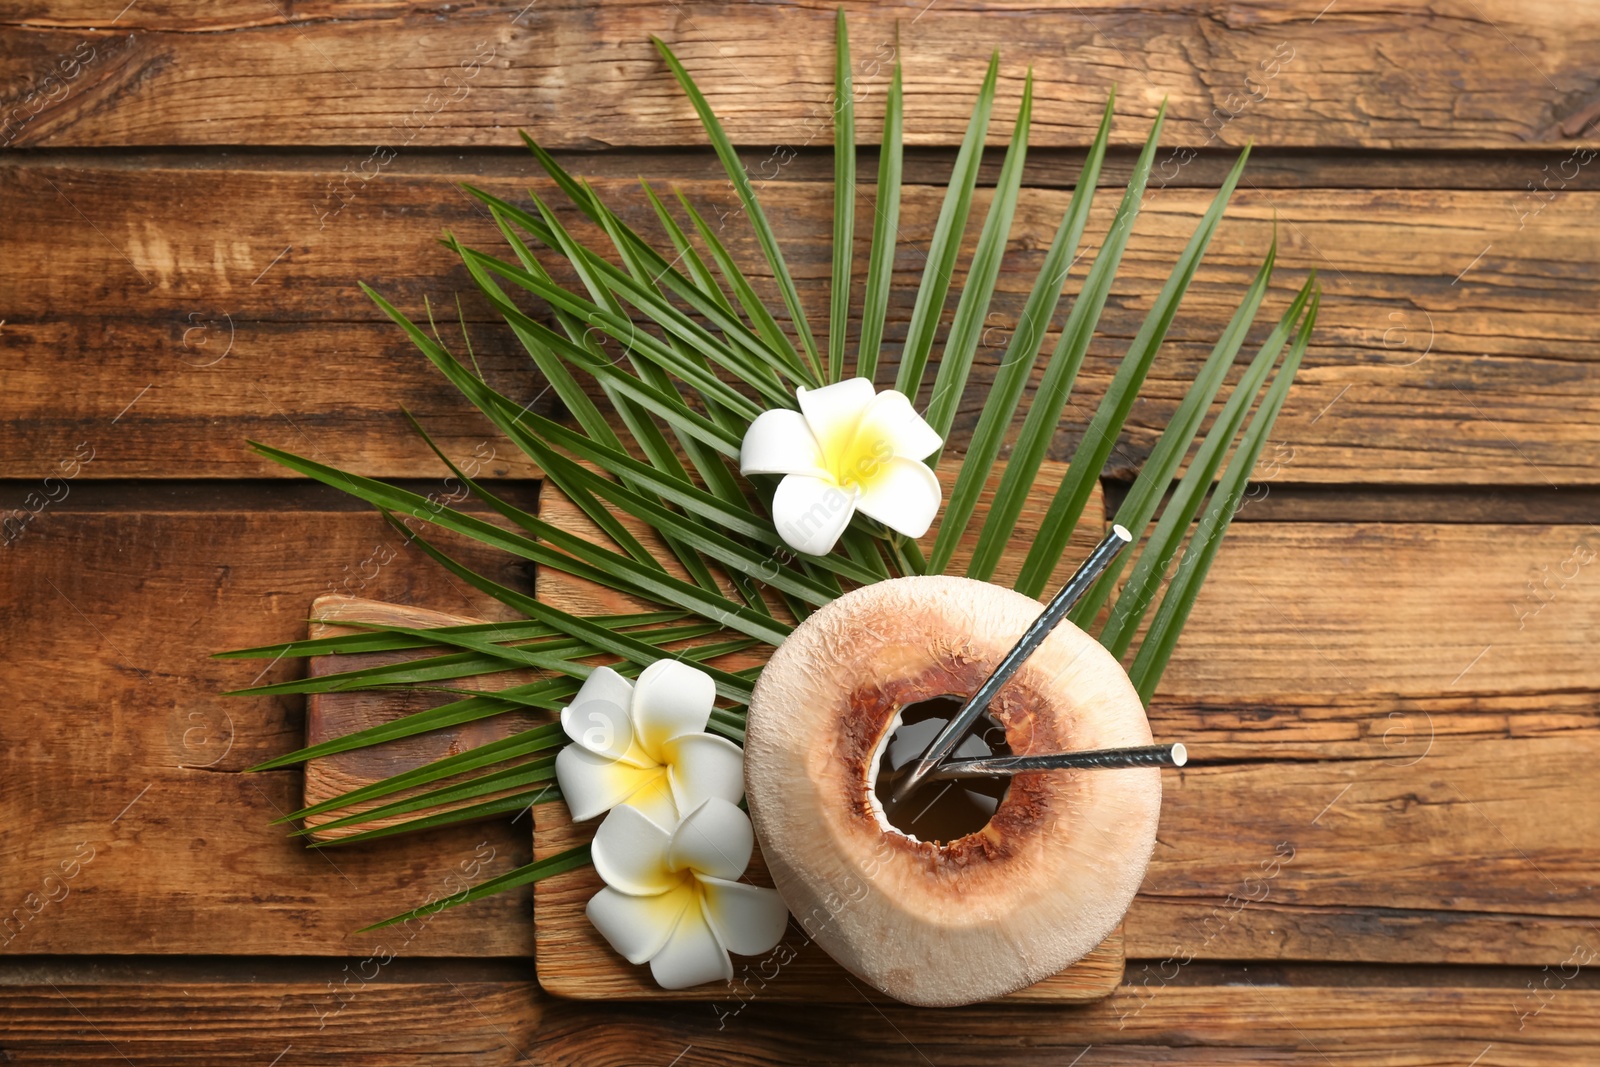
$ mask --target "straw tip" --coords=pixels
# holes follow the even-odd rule
[[[1182,767],[1186,765],[1187,761],[1187,750],[1185,745],[1181,743],[1175,743],[1172,747],[1171,752],[1172,760],[1174,767]]]
[[[1114,524],[1112,532],[1114,536],[1125,543],[1131,542],[1133,538],[1131,534],[1125,527],[1120,524]]]

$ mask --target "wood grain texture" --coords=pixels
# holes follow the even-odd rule
[[[851,976],[812,941],[800,924],[792,919],[782,941],[763,957],[734,957],[734,977],[724,985],[713,983],[677,991],[660,989],[643,966],[632,966],[614,951],[589,921],[584,908],[604,884],[593,867],[585,867],[543,880],[535,885],[536,967],[540,986],[551,995],[581,1000],[710,1001],[726,1012],[751,999],[805,1003],[852,1002],[864,997],[877,1004],[894,1002]],[[1121,928],[1064,971],[1001,999],[1005,1002],[1073,1003],[1103,998],[1116,990],[1123,976],[1123,936]],[[591,841],[599,823],[574,824],[564,803],[550,803],[535,807],[534,858],[547,858]],[[743,880],[769,888],[773,883],[758,845]]]
[[[503,618],[494,602],[465,591],[371,513],[236,511],[162,513],[129,511],[44,513],[0,558],[0,617],[9,620],[4,677],[9,690],[22,695],[0,725],[7,769],[0,814],[9,826],[30,828],[0,839],[0,899],[9,922],[0,935],[9,954],[158,952],[369,955],[381,943],[402,955],[528,956],[533,949],[527,895],[513,893],[399,932],[359,935],[358,929],[529,861],[528,828],[496,823],[323,854],[307,850],[272,821],[301,805],[299,770],[246,774],[243,769],[302,745],[306,730],[299,698],[242,698],[223,695],[251,684],[296,676],[298,663],[208,659],[212,651],[273,643],[303,633],[310,603],[349,573],[354,591],[400,603],[427,603],[486,618]],[[531,578],[517,563],[464,550],[474,564],[503,583],[532,589]],[[395,559],[375,572],[362,564],[387,544]]]
[[[0,147],[0,319],[0,511],[48,503],[0,555],[0,677],[11,700],[0,722],[0,1060],[21,1064],[617,1064],[1090,1065],[1505,1067],[1600,1062],[1600,985],[1575,953],[1600,949],[1594,904],[1597,572],[1586,559],[1600,466],[1592,309],[1596,302],[1600,11],[1555,0],[1458,0],[1382,7],[1321,0],[1067,4],[961,0],[885,5],[849,0],[861,140],[877,138],[890,48],[906,67],[908,191],[886,356],[892,365],[940,192],[989,48],[1004,53],[991,147],[1006,137],[1028,66],[1037,74],[1035,124],[1016,236],[952,443],[959,450],[1113,81],[1119,112],[1105,182],[1119,184],[1162,97],[1171,103],[1149,202],[1050,456],[1067,460],[1173,254],[1241,144],[1258,146],[1245,182],[1109,467],[1116,479],[1136,472],[1277,218],[1285,270],[1269,309],[1313,266],[1326,285],[1319,333],[1245,506],[1150,715],[1158,736],[1189,740],[1198,760],[1171,778],[1155,864],[1127,920],[1125,985],[1102,1003],[920,1011],[889,1003],[592,1003],[554,1000],[534,980],[530,889],[371,936],[350,931],[530,859],[526,827],[499,824],[310,854],[267,824],[302,798],[299,772],[240,773],[304,740],[299,701],[218,696],[300,668],[206,660],[206,651],[299,637],[311,599],[329,591],[471,616],[497,611],[409,553],[373,569],[388,531],[374,516],[327,505],[240,447],[245,436],[443,494],[453,489],[399,413],[416,411],[450,455],[495,477],[535,477],[355,290],[366,279],[416,316],[429,297],[446,324],[467,278],[431,240],[445,227],[488,248],[499,241],[454,184],[467,179],[513,199],[535,180],[514,132],[525,127],[651,232],[632,180],[681,185],[706,210],[732,203],[693,114],[646,39],[656,32],[682,55],[740,145],[820,329],[826,271],[833,3],[305,2],[248,9],[175,0],[64,1],[0,13]],[[522,401],[543,389],[503,328],[469,298],[476,354],[491,379]],[[496,580],[531,589],[526,567],[483,558]],[[725,229],[746,266],[760,261],[742,226]]]
[[[610,2],[483,3],[442,11],[404,0],[366,4],[355,14],[327,0],[245,14],[181,3],[141,5],[118,16],[80,0],[52,8],[49,18],[11,19],[11,44],[0,56],[10,123],[3,137],[18,145],[311,144],[406,146],[503,144],[520,125],[561,147],[700,143],[693,113],[648,42],[652,33],[667,40],[700,83],[737,143],[788,146],[827,138],[835,4],[807,3],[779,8],[716,2],[650,7]],[[1466,149],[1560,144],[1589,133],[1600,88],[1589,59],[1600,35],[1594,14],[1557,3],[1486,0],[1461,7],[1329,10],[1316,0],[1240,3],[1201,15],[1180,3],[1103,2],[1092,13],[1053,5],[969,0],[920,7],[848,3],[864,138],[874,137],[892,58],[904,62],[908,140],[946,145],[960,139],[989,51],[1001,50],[1006,64],[997,114],[1012,114],[1025,69],[1036,70],[1038,143],[1084,145],[1113,82],[1125,111],[1148,119],[1169,96],[1174,140],[1191,146],[1205,143]]]
[[[55,982],[0,988],[0,1046],[13,1064],[198,1064],[260,1067],[276,1060],[279,1066],[317,1064],[395,1067],[526,1063],[528,1052],[535,1049],[542,1008],[532,983],[476,979],[349,982],[362,965],[347,969],[329,959],[298,982],[156,980],[140,984]]]
[[[162,1064],[293,1065],[532,1064],[595,1067],[670,1063],[674,1056],[711,1067],[804,1064],[893,1065],[925,1062],[962,1067],[1041,1067],[1072,1062],[1200,1067],[1326,1062],[1341,1067],[1460,1067],[1541,1067],[1552,1062],[1587,1063],[1600,1055],[1600,993],[1582,986],[1556,991],[1541,1012],[1518,1021],[1526,991],[1505,974],[1489,985],[1465,981],[1432,985],[1375,981],[1363,987],[1260,969],[1207,975],[1204,982],[1130,991],[1102,1002],[1070,1007],[1022,1004],[928,1011],[894,1004],[832,1003],[822,1010],[756,998],[738,1009],[702,1004],[600,1004],[554,1000],[527,978],[410,975],[362,984],[341,1003],[320,971],[334,961],[305,961],[306,974],[251,980],[246,972],[199,979],[150,967],[136,982],[120,976],[66,978],[54,973],[0,985],[0,1044],[15,1063]]]
[[[345,189],[332,161],[307,161],[305,169],[224,165],[120,167],[98,162],[0,167],[0,210],[20,220],[0,269],[0,335],[15,399],[0,427],[0,475],[46,477],[79,441],[106,442],[93,463],[95,478],[283,476],[285,472],[240,447],[247,436],[380,476],[439,477],[444,471],[405,424],[400,408],[415,412],[459,462],[476,457],[488,473],[529,475],[533,469],[477,416],[355,287],[364,279],[418,318],[431,298],[452,341],[455,294],[464,294],[477,355],[489,380],[546,415],[557,411],[508,330],[470,296],[471,281],[433,241],[442,226],[489,250],[502,242],[453,182],[469,179],[519,201],[534,168],[479,177],[472,167],[395,171]],[[1266,308],[1274,316],[1311,267],[1326,287],[1316,339],[1276,430],[1278,480],[1317,484],[1594,486],[1600,469],[1599,386],[1587,308],[1600,298],[1600,193],[1572,190],[1538,203],[1513,190],[1258,189],[1242,186],[1110,461],[1108,473],[1127,478],[1138,468],[1224,323],[1278,223],[1283,271]],[[1068,459],[1127,346],[1211,193],[1173,186],[1150,196],[1050,455]],[[951,442],[962,447],[1069,193],[1053,188],[1024,190],[1005,269]],[[820,315],[828,270],[830,193],[817,182],[767,182],[762,191],[808,306]],[[884,376],[891,374],[941,193],[936,188],[906,189]],[[646,233],[658,232],[632,178],[597,181],[603,195]],[[705,211],[730,203],[724,182],[678,182]],[[741,263],[754,270],[761,254],[737,219],[724,231]],[[1102,194],[1085,242],[1092,251],[1108,223],[1114,194]]]

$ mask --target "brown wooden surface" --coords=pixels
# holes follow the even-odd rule
[[[286,471],[237,447],[243,437],[309,452],[373,475],[435,478],[438,464],[399,413],[410,408],[444,445],[502,475],[534,471],[448,388],[356,286],[365,280],[418,318],[426,296],[449,318],[461,293],[481,363],[493,382],[547,415],[555,408],[507,330],[493,327],[463,268],[435,243],[443,227],[488,250],[501,239],[456,183],[468,180],[516,200],[530,184],[549,192],[524,157],[426,159],[362,186],[338,215],[318,221],[332,160],[155,157],[138,166],[14,153],[0,162],[0,214],[25,218],[0,266],[0,338],[13,353],[7,417],[0,425],[0,475],[43,478],[87,435],[98,446],[93,477],[282,477]],[[1312,350],[1282,417],[1278,436],[1294,446],[1279,480],[1328,484],[1595,486],[1600,468],[1600,373],[1593,359],[1590,308],[1600,302],[1600,162],[1589,164],[1537,214],[1521,185],[1565,159],[1560,155],[1507,170],[1498,189],[1240,188],[1110,465],[1113,474],[1132,474],[1172,412],[1270,241],[1275,216],[1283,246],[1272,306],[1281,307],[1308,269],[1319,269],[1327,293]],[[1151,194],[1137,224],[1114,292],[1051,451],[1067,460],[1212,190],[1174,187]],[[1070,192],[1067,188],[1024,189],[1008,258],[953,441],[963,444]],[[824,183],[796,178],[762,188],[808,307],[825,308],[832,194]],[[635,178],[682,188],[707,212],[733,205],[724,180],[677,177],[679,163],[603,158],[623,172],[595,185],[642,232],[659,232]],[[943,190],[934,185],[906,189],[888,340],[901,339]],[[1103,190],[1083,246],[1097,249],[1118,194]],[[752,269],[761,253],[743,226],[729,225],[725,238]],[[78,265],[70,288],[35,264],[57,260]],[[1455,186],[1458,170],[1435,162],[1431,180]],[[925,180],[946,181],[949,158]],[[870,232],[864,196],[858,234]]]
[[[738,142],[790,144],[826,136],[826,98],[832,87],[834,2],[793,5],[775,10],[729,2],[641,7],[616,0],[473,4],[441,20],[430,7],[401,0],[349,7],[329,0],[236,13],[183,2],[142,4],[120,14],[87,0],[70,0],[41,17],[7,19],[17,30],[0,72],[7,83],[22,81],[87,41],[80,64],[42,94],[54,101],[20,126],[17,143],[55,146],[175,144],[501,145],[518,125],[561,147],[682,144],[700,137],[692,114],[647,41],[655,33],[674,46]],[[1560,144],[1588,132],[1599,87],[1592,62],[1600,26],[1594,13],[1552,1],[1487,0],[1377,12],[1311,0],[1240,3],[1199,18],[1184,4],[1113,1],[1086,11],[1046,4],[971,2],[900,6],[847,2],[859,79],[880,108],[891,55],[904,56],[909,137],[926,144],[959,141],[989,52],[999,48],[1010,62],[1000,111],[1020,93],[1021,72],[1032,64],[1042,85],[1036,110],[1039,143],[1082,144],[1091,139],[1105,92],[1114,81],[1135,112],[1150,116],[1170,94],[1174,144],[1260,141],[1282,145],[1451,148]]]
[[[897,30],[907,89],[907,189],[889,335],[895,342],[978,73],[991,46],[1006,53],[992,144],[1005,134],[1027,64],[1037,75],[1036,124],[1014,242],[953,444],[961,446],[1112,80],[1120,115],[1106,181],[1125,179],[1135,143],[1164,95],[1171,115],[1155,183],[1051,456],[1067,459],[1173,254],[1240,144],[1256,142],[1252,165],[1109,467],[1113,506],[1264,246],[1276,213],[1284,267],[1271,307],[1313,266],[1326,286],[1320,329],[1260,473],[1152,708],[1154,729],[1237,766],[1194,766],[1170,777],[1155,863],[1125,925],[1130,963],[1120,992],[1100,1004],[923,1011],[861,1001],[817,1009],[756,999],[729,1017],[704,1004],[607,1005],[555,1000],[536,986],[529,890],[443,913],[412,934],[356,929],[530,859],[527,825],[500,823],[311,854],[268,824],[302,798],[300,772],[240,773],[305,736],[301,701],[224,698],[264,666],[206,654],[301,635],[311,600],[331,592],[473,617],[500,617],[339,496],[284,477],[241,447],[246,435],[437,493],[451,490],[398,411],[415,410],[459,461],[474,456],[525,506],[535,506],[537,473],[448,390],[354,287],[369,280],[409,312],[450,307],[468,282],[433,241],[442,227],[492,248],[490,228],[453,185],[468,179],[509,197],[538,182],[513,133],[527,127],[639,223],[636,175],[718,206],[728,195],[688,108],[644,39],[655,32],[677,47],[744,150],[814,315],[826,273],[831,5],[318,3],[253,7],[73,1],[0,14],[0,353],[0,511],[54,497],[0,555],[6,694],[0,786],[0,1053],[14,1063],[1010,1064],[1560,1064],[1600,1061],[1595,972],[1596,931],[1597,569],[1572,563],[1577,545],[1597,546],[1596,197],[1597,13],[1587,5],[1476,0],[1431,4],[851,4],[864,140],[876,138],[884,83],[866,65]],[[521,401],[541,391],[512,342],[471,299],[465,308],[484,370]],[[1282,41],[1296,50],[1257,100],[1227,116]],[[447,71],[488,51],[465,95],[434,111]],[[476,560],[500,582],[533,589],[529,569],[489,555]],[[374,179],[358,177],[378,144],[398,150]],[[724,231],[745,265],[758,262],[744,229]],[[1085,243],[1098,244],[1114,190],[1106,189]],[[761,165],[811,140],[774,178]]]

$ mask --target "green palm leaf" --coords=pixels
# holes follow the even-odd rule
[[[885,115],[875,196],[873,232],[861,318],[861,331],[858,344],[856,374],[871,380],[875,378],[892,280],[900,209],[900,191],[903,155],[902,135],[903,105],[900,65],[896,63],[885,105]]]
[[[850,303],[854,237],[856,178],[856,155],[854,109],[854,91],[845,15],[841,8],[836,17],[836,52],[833,114],[835,131],[834,154],[834,200],[830,319],[825,377],[830,382],[840,380],[845,363]]]
[[[1108,145],[1114,100],[1109,100],[1075,188],[996,371],[927,559],[914,541],[863,517],[847,527],[837,552],[813,558],[789,553],[769,515],[775,478],[739,478],[736,463],[749,422],[769,408],[796,406],[794,388],[840,380],[848,367],[856,200],[856,121],[847,29],[841,12],[836,25],[832,247],[826,349],[820,353],[785,258],[736,151],[688,72],[662,41],[653,42],[695,110],[729,178],[783,305],[769,309],[716,228],[679,192],[685,227],[648,185],[643,191],[669,245],[659,250],[531,139],[523,139],[562,197],[606,235],[607,249],[589,248],[537,194],[523,207],[472,188],[512,252],[509,258],[444,240],[572,418],[565,426],[494,388],[446,347],[374,291],[363,288],[438,370],[594,524],[607,544],[583,538],[515,505],[459,469],[414,420],[412,424],[448,470],[493,511],[489,519],[436,504],[410,491],[259,444],[258,452],[370,503],[445,571],[523,616],[518,622],[423,628],[364,626],[361,632],[223,654],[254,658],[412,651],[415,659],[245,689],[254,695],[418,688],[451,694],[444,704],[268,761],[256,769],[279,768],[517,710],[561,708],[601,659],[628,678],[664,655],[700,665],[725,703],[713,710],[710,729],[738,741],[758,670],[718,669],[718,657],[782,642],[796,620],[851,588],[899,574],[944,573],[978,514],[980,498],[1019,410],[1079,251]],[[1194,444],[1269,292],[1276,242],[1120,506],[1116,519],[1146,537],[1123,590],[1113,598],[1122,565],[1101,579],[1073,615],[1083,625],[1111,605],[1099,640],[1120,657],[1128,653],[1173,562],[1182,556],[1128,672],[1144,700],[1154,692],[1310,340],[1319,298],[1310,279],[1245,370],[1196,450]],[[284,821],[333,816],[314,829],[355,831],[326,844],[346,845],[513,812],[560,797],[550,778],[564,735],[553,723],[438,760],[303,808]],[[1165,115],[1161,107],[1106,235],[1071,303],[979,532],[968,575],[988,580],[1008,550],[1105,307],[1145,191]],[[1015,585],[1037,596],[1057,566],[1206,251],[1246,161],[1241,155],[1161,289],[1089,422]],[[1033,100],[1030,72],[992,197],[936,363],[925,417],[944,439],[953,428],[1000,275],[1023,180]],[[896,387],[915,401],[930,367],[973,201],[998,81],[998,55],[988,64],[930,236],[896,375]],[[854,373],[875,378],[882,355],[900,225],[904,114],[899,66],[887,94]],[[607,616],[575,616],[475,572],[413,529],[421,523],[639,599],[662,610]],[[404,921],[588,863],[587,849],[572,849],[380,925]],[[515,668],[550,675],[491,693],[448,687],[449,682]],[[635,530],[650,529],[669,554],[659,559]]]

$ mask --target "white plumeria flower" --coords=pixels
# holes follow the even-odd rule
[[[730,980],[734,974],[729,952],[752,956],[769,951],[783,938],[788,913],[777,891],[738,881],[752,856],[754,837],[748,816],[735,805],[718,797],[702,801],[669,831],[632,806],[615,807],[600,826],[591,846],[594,866],[607,885],[587,905],[587,915],[613,948],[634,964],[649,962],[654,979],[665,989],[680,989],[719,979]]]
[[[736,744],[704,732],[715,700],[715,684],[706,673],[674,659],[661,659],[645,668],[634,685],[608,667],[596,668],[561,714],[562,728],[572,741],[556,757],[556,774],[562,794],[575,822],[588,820],[626,802],[662,824],[675,825],[681,811],[689,811],[710,797],[736,804],[743,797],[743,752]]]
[[[870,379],[854,378],[812,390],[798,388],[799,412],[780,408],[761,413],[751,424],[741,444],[740,469],[745,474],[782,474],[771,508],[775,525],[786,544],[797,551],[818,556],[831,550],[857,510],[914,539],[926,533],[940,506],[942,492],[934,472],[921,461],[941,447],[940,435],[915,411],[906,395],[891,389],[876,394]]]

